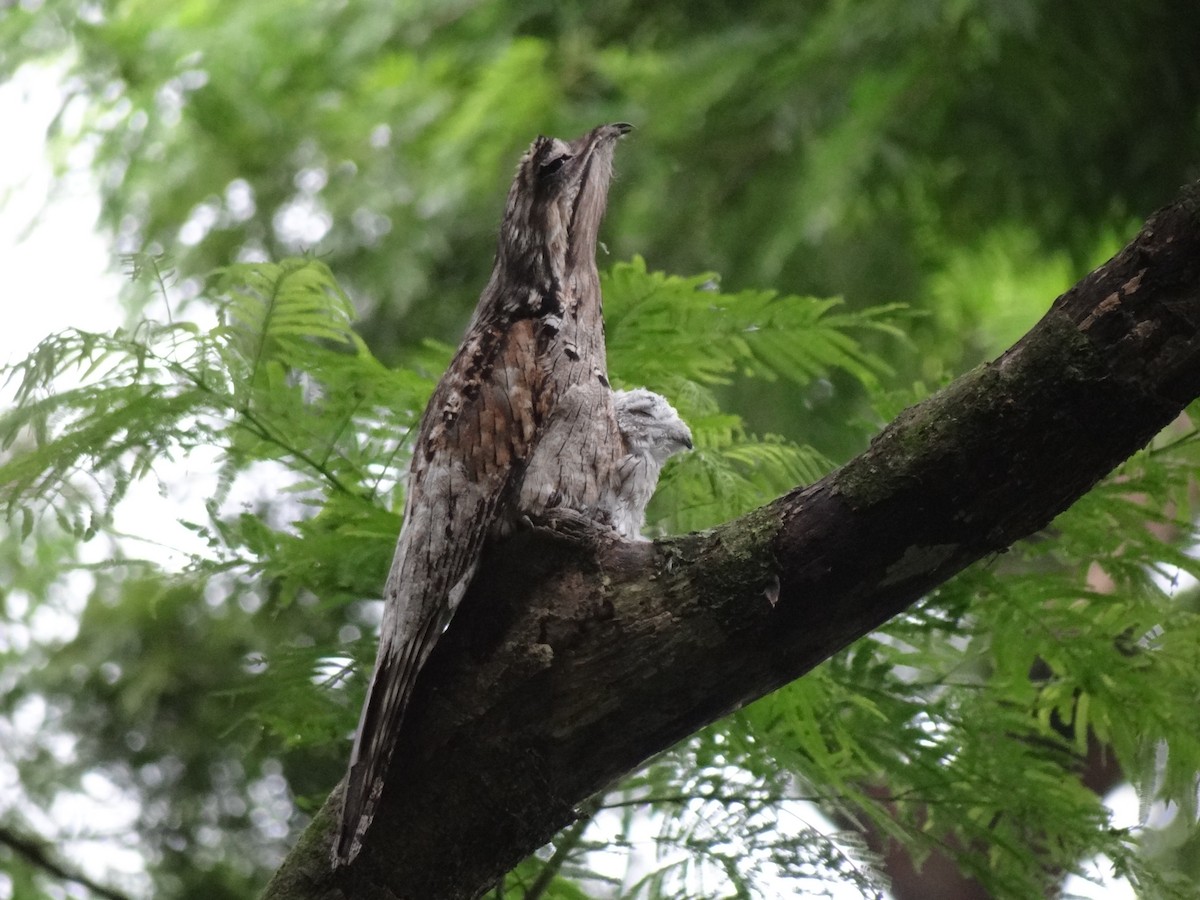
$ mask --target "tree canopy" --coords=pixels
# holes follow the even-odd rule
[[[116,887],[129,896],[236,897],[259,890],[342,773],[374,641],[379,592],[399,525],[408,437],[485,281],[505,186],[519,152],[537,132],[570,136],[600,121],[631,120],[602,237],[610,370],[619,385],[646,385],[669,396],[695,432],[697,451],[670,464],[650,515],[660,535],[710,528],[819,478],[853,456],[899,411],[1012,343],[1077,279],[1131,238],[1142,218],[1200,173],[1200,78],[1195,5],[1180,0],[1098,10],[1080,3],[915,3],[587,4],[83,3],[46,0],[0,18],[0,71],[65,54],[71,75],[50,145],[63,161],[85,147],[105,204],[101,229],[131,268],[126,329],[53,335],[7,372],[16,402],[3,419],[5,638],[0,644],[6,763],[21,785],[0,818],[0,858],[13,897],[65,884],[38,855],[74,872],[74,846],[49,812],[102,780],[136,808],[131,835],[84,835],[134,849],[146,873]],[[1101,852],[1147,896],[1186,896],[1195,870],[1197,643],[1193,420],[1186,415],[1035,537],[969,569],[804,677],[692,736],[596,797],[580,820],[503,879],[496,896],[768,896],[839,883],[873,897],[890,875],[895,897],[916,896],[897,857],[949,859],[984,896],[1034,897]],[[114,517],[132,485],[211,464],[218,473],[214,494],[189,523],[206,548],[178,572],[140,561]],[[1138,788],[1143,828],[1113,828],[1099,796],[1123,778]],[[105,563],[81,562],[82,543],[107,547]],[[55,616],[73,622],[65,636],[43,626]],[[1156,802],[1175,813],[1166,826],[1150,814]]]

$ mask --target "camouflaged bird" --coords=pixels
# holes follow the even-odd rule
[[[517,505],[518,510],[533,518],[552,510],[571,510],[629,540],[642,540],[646,508],[655,490],[663,463],[674,454],[692,447],[692,434],[667,399],[644,388],[614,392],[601,385],[574,384],[561,398],[528,463]],[[614,429],[620,436],[620,456],[610,465],[611,435]],[[587,478],[580,484],[580,472],[600,474],[598,481]]]
[[[673,455],[693,446],[691,431],[665,397],[642,388],[613,392],[614,413],[624,452],[616,467],[611,495],[611,526],[622,536],[631,540],[643,539],[646,508],[655,491],[663,464]]]
[[[560,399],[574,385],[608,386],[599,281],[595,258],[598,229],[606,206],[615,142],[632,128],[622,123],[600,126],[571,142],[539,136],[522,158],[507,199],[493,269],[461,345],[422,417],[410,465],[403,525],[385,588],[380,647],[352,752],[333,864],[346,865],[355,858],[374,817],[401,724],[420,670],[466,592],[488,538],[506,533],[526,514],[537,515],[538,508],[516,509],[526,463]],[[561,502],[580,509],[607,484],[623,453],[615,423],[571,470],[571,482],[561,486]]]

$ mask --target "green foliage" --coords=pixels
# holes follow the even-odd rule
[[[388,370],[373,358],[350,326],[352,308],[320,262],[295,260],[279,264],[243,264],[215,272],[210,286],[219,322],[207,331],[192,323],[142,323],[134,330],[104,335],[70,330],[50,337],[7,375],[16,383],[16,407],[4,417],[4,448],[28,441],[4,466],[9,514],[43,503],[68,531],[88,537],[122,497],[132,480],[149,474],[157,460],[210,445],[223,448],[223,500],[234,469],[265,461],[282,462],[302,475],[292,488],[297,492],[330,490],[369,500],[397,489],[386,470],[433,388],[431,379],[417,372]],[[74,474],[87,473],[93,490],[76,490]],[[57,388],[67,375],[79,381],[74,387]]]
[[[198,453],[217,451],[218,480],[204,519],[190,525],[204,545],[177,576],[115,557],[84,612],[77,635],[8,697],[14,708],[32,696],[63,697],[66,729],[81,733],[79,764],[114,771],[113,780],[141,799],[150,843],[162,847],[168,884],[173,869],[204,871],[226,855],[212,852],[214,832],[239,862],[240,879],[261,880],[260,860],[278,859],[279,824],[272,835],[251,819],[244,793],[257,782],[280,785],[280,755],[296,764],[290,787],[300,793],[324,792],[338,771],[351,703],[342,692],[313,691],[313,681],[336,644],[338,623],[329,610],[375,595],[398,529],[396,472],[390,467],[434,383],[426,373],[387,370],[373,358],[350,327],[351,308],[321,263],[297,261],[222,269],[209,281],[218,321],[208,330],[191,323],[150,323],[109,335],[71,331],[50,337],[8,373],[18,400],[0,427],[8,454],[1,468],[7,511],[27,534],[60,531],[82,538],[113,533],[116,508],[139,478],[170,479]],[[283,501],[257,499],[255,512],[230,512],[231,492],[246,494],[274,465]],[[370,622],[354,615],[339,617],[353,633]],[[315,562],[316,546],[329,554]]]
[[[870,327],[897,339],[905,335],[894,323],[898,309],[895,305],[858,313],[839,310],[840,301],[780,295],[773,291],[744,291],[733,294],[719,294],[717,275],[710,273],[688,278],[647,272],[644,260],[637,256],[631,264],[618,264],[603,278],[606,328],[614,343],[609,358],[615,372],[637,371],[643,379],[660,383],[669,379],[683,379],[702,384],[723,383],[734,373],[768,379],[783,377],[803,386],[839,368],[871,388],[878,387],[878,377],[891,371],[885,362],[862,348],[849,332]],[[706,339],[705,354],[696,353],[696,339]]]
[[[142,803],[139,824],[163,850],[160,884],[172,884],[173,869],[233,859],[272,858],[271,844],[235,798],[254,783],[247,759],[269,784],[281,761],[302,806],[317,801],[337,775],[374,647],[366,599],[377,596],[397,532],[408,435],[448,354],[430,345],[425,368],[388,370],[351,329],[351,307],[324,265],[310,259],[227,267],[208,279],[216,324],[150,323],[109,335],[69,332],[50,337],[9,372],[19,402],[0,422],[7,455],[0,470],[14,528],[86,537],[110,533],[119,504],[136,480],[203,448],[216,452],[220,478],[205,519],[189,524],[206,544],[177,575],[115,560],[98,579],[77,631],[8,702],[9,714],[34,695],[61,705],[60,727],[82,734],[75,778],[99,767]],[[998,897],[1040,894],[1081,860],[1101,852],[1142,885],[1167,887],[1139,856],[1133,835],[1110,828],[1098,798],[1071,773],[1102,745],[1150,797],[1176,802],[1192,817],[1200,755],[1179,733],[1200,683],[1200,619],[1171,599],[1156,574],[1170,569],[1200,575],[1200,566],[1183,549],[1193,531],[1187,484],[1197,461],[1195,432],[1181,425],[1056,521],[1052,540],[1030,542],[940,588],[917,608],[801,680],[681,746],[597,800],[591,823],[509,875],[512,887],[537,883],[546,896],[581,896],[582,885],[606,883],[621,896],[772,896],[773,885],[857,884],[865,896],[879,895],[875,859],[848,830],[863,818],[921,855],[947,851]],[[805,386],[840,371],[874,392],[889,369],[857,336],[897,333],[892,310],[851,313],[827,301],[757,292],[720,293],[711,275],[682,278],[650,273],[640,259],[604,274],[613,378],[667,392],[692,426],[698,448],[669,465],[654,507],[658,528],[706,528],[822,474],[831,464],[811,449],[750,433],[738,417],[720,411],[713,389],[732,375]],[[278,493],[240,511],[229,501],[272,465]],[[801,797],[816,802],[845,834],[790,820]],[[641,870],[605,874],[595,861],[624,846]],[[172,736],[179,720],[223,738],[219,747]],[[1112,584],[1091,586],[1079,561],[1095,560]],[[220,854],[205,854],[203,828],[223,834]],[[45,755],[30,751],[24,769],[54,768]],[[42,803],[62,786],[41,781]],[[83,708],[65,701],[70,694],[94,698]],[[632,852],[648,839],[653,856]]]
[[[647,272],[644,260],[637,256],[632,263],[616,265],[602,277],[610,371],[616,385],[647,386],[670,397],[693,432],[696,450],[678,459],[665,472],[649,519],[666,525],[668,531],[699,530],[731,519],[801,483],[811,483],[832,469],[833,463],[812,447],[796,445],[772,434],[760,438],[749,433],[741,418],[721,411],[713,389],[735,377],[773,381],[783,377],[801,391],[839,371],[871,390],[890,369],[881,357],[865,348],[861,336],[874,332],[899,340],[904,336],[895,323],[901,312],[895,305],[861,312],[846,311],[837,301],[780,295],[771,291],[719,292],[717,275],[709,273],[687,278]]]
[[[182,692],[204,696],[202,710],[185,718],[270,767],[276,754],[334,762],[343,754],[375,645],[362,601],[377,596],[400,525],[400,474],[407,467],[410,433],[448,356],[445,347],[428,346],[428,368],[389,370],[376,360],[350,326],[351,307],[322,262],[292,259],[276,264],[241,264],[217,271],[207,283],[217,322],[207,330],[191,322],[147,323],[109,335],[70,331],[49,337],[8,373],[18,402],[0,421],[0,436],[10,453],[0,466],[10,520],[27,533],[55,528],[82,540],[113,532],[119,505],[139,478],[158,477],[165,460],[185,462],[196,452],[216,453],[217,491],[205,504],[207,517],[187,525],[205,543],[179,574],[153,570],[119,581],[119,598],[95,596],[85,609],[78,635],[55,653],[53,666],[20,694],[81,691],[97,701],[86,709],[69,708],[63,727],[87,729],[82,759],[124,769],[138,757],[112,758],[108,749],[133,735],[150,758],[165,751]],[[767,501],[800,481],[816,478],[830,465],[811,449],[749,433],[738,417],[720,412],[710,387],[737,369],[750,378],[788,377],[799,384],[830,376],[835,367],[866,381],[887,366],[854,339],[855,330],[895,331],[881,313],[841,313],[829,302],[757,292],[720,294],[709,277],[673,278],[647,272],[641,260],[605,275],[606,296],[614,319],[612,357],[624,380],[669,391],[692,426],[698,450],[669,469],[657,502],[658,528],[705,527]],[[181,749],[170,757],[200,805],[230,787],[198,772],[228,772],[231,758],[201,744],[190,757]],[[238,816],[212,818],[176,810],[171,827],[151,814],[142,824],[163,833],[189,832],[199,823],[222,828],[224,852],[243,860],[235,844],[248,826],[244,803]],[[121,783],[151,808],[180,783],[135,774]],[[233,500],[268,473],[278,493],[239,510]],[[290,785],[307,804],[330,785],[294,771]],[[663,352],[649,355],[639,341],[657,328]],[[139,258],[134,268],[155,276],[160,261]],[[197,604],[211,606],[214,617],[191,611]],[[701,358],[689,347],[721,348]],[[782,362],[770,351],[790,347]],[[678,842],[699,854],[702,844]],[[203,843],[195,833],[183,845]]]
[[[1195,169],[1199,65],[1191,40],[1198,13],[1190,0],[1162,0],[1098,17],[1080,0],[984,4],[886,0],[821,4],[761,0],[735,8],[716,3],[486,3],[445,8],[437,2],[280,5],[116,0],[98,7],[75,0],[43,0],[35,9],[18,5],[0,24],[0,72],[68,47],[76,81],[70,111],[54,124],[62,155],[78,141],[91,144],[105,195],[104,220],[120,237],[121,250],[172,249],[184,278],[194,278],[245,254],[274,258],[316,248],[371,316],[366,337],[387,360],[429,335],[450,341],[474,301],[494,230],[496,204],[517,154],[535,132],[573,134],[599,121],[632,121],[639,129],[618,163],[624,177],[613,195],[608,239],[618,259],[639,252],[666,271],[720,270],[733,286],[774,285],[791,292],[845,295],[853,308],[896,300],[924,302],[924,278],[955,245],[982,242],[993,228],[1027,228],[1036,247],[1067,247],[1076,273],[1104,235],[1155,207]],[[947,355],[954,369],[972,346],[930,341],[924,350]]]
[[[569,136],[605,119],[639,126],[622,147],[604,237],[617,260],[639,253],[666,271],[721,271],[730,292],[713,292],[713,278],[653,275],[639,259],[604,274],[613,379],[667,393],[694,428],[698,448],[668,466],[649,518],[659,531],[708,527],[827,471],[924,390],[999,350],[1180,183],[1195,178],[1200,70],[1191,0],[1159,0],[1097,14],[1078,0],[1005,3],[631,3],[343,4],[42,0],[0,15],[0,72],[49,58],[71,71],[50,149],[64,171],[86,150],[115,252],[134,254],[133,308],[150,309],[169,293],[182,318],[109,334],[59,333],[8,372],[17,403],[3,417],[3,499],[15,539],[0,541],[2,721],[37,724],[1,742],[33,806],[87,793],[85,779],[100,772],[136,804],[138,845],[153,882],[131,880],[130,892],[175,897],[247,896],[273,864],[300,807],[322,796],[341,770],[377,622],[373,607],[398,529],[408,434],[484,281],[502,191],[518,154],[537,131]],[[559,855],[542,897],[596,895],[681,896],[702,869],[712,896],[770,890],[760,853],[873,890],[871,857],[792,828],[756,825],[781,797],[814,797],[837,831],[869,823],[914,852],[945,851],[1000,896],[1028,897],[1101,850],[1150,897],[1166,896],[1172,871],[1195,872],[1195,588],[1170,596],[1163,585],[1195,569],[1190,494],[1196,437],[1187,425],[1112,477],[1041,536],[941,587],[917,608],[789,688],[683,745],[602,802],[646,801],[613,826],[607,810],[560,856],[569,834],[508,877],[507,894],[530,890]],[[127,500],[150,481],[167,497],[214,463],[222,473],[188,526],[199,540],[180,570],[133,558]],[[1170,827],[1117,832],[1077,780],[1083,753],[1115,759],[1144,800],[1176,803]],[[647,841],[663,855],[621,884],[595,869],[603,845],[644,860]],[[0,864],[18,896],[45,884],[0,847]],[[749,840],[732,851],[701,825],[718,813]],[[1,813],[32,833],[46,823],[25,804]],[[714,800],[724,783],[755,799],[743,807]],[[915,310],[898,342],[895,301]],[[246,265],[310,252],[319,260]],[[64,759],[61,735],[81,748]]]
[[[1137,455],[1057,521],[1047,538],[1023,543],[991,563],[974,567],[935,591],[917,607],[805,677],[741,714],[759,747],[799,776],[806,789],[848,817],[869,816],[876,828],[901,840],[919,857],[932,850],[948,851],[995,896],[1042,896],[1081,860],[1103,853],[1149,897],[1186,897],[1191,893],[1139,855],[1138,833],[1111,827],[1097,797],[1075,775],[1089,758],[1112,756],[1146,799],[1177,804],[1184,821],[1196,822],[1197,745],[1176,729],[1200,686],[1200,618],[1167,589],[1171,578],[1200,572],[1200,563],[1177,548],[1193,543],[1195,510],[1184,497],[1195,467],[1194,432],[1188,424],[1185,436]],[[1039,865],[1032,865],[1028,846],[1039,843]]]

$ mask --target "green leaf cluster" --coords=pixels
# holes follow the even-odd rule
[[[639,129],[620,157],[608,238],[618,259],[639,252],[667,271],[721,270],[732,286],[774,285],[792,293],[844,294],[852,308],[899,300],[926,305],[929,277],[958,246],[987,245],[992,231],[1026,230],[1035,246],[1066,250],[1077,271],[1104,238],[1154,207],[1195,168],[1195,102],[1200,69],[1190,37],[1198,15],[1190,0],[1163,0],[1097,17],[1081,0],[986,4],[882,0],[818,4],[760,0],[736,8],[718,3],[515,3],[302,4],[117,0],[98,7],[78,0],[44,0],[33,7],[16,6],[0,25],[0,73],[66,50],[74,82],[54,129],[61,159],[80,141],[92,146],[104,196],[104,218],[124,250],[171,249],[184,278],[196,278],[236,258],[277,258],[316,248],[370,316],[366,337],[389,362],[428,335],[451,341],[474,300],[495,227],[495,206],[517,155],[537,131],[568,136],[602,121],[632,121]],[[945,354],[954,369],[971,342],[946,347],[929,333],[925,353]],[[987,328],[988,315],[970,309],[968,328]]]
[[[221,861],[272,846],[238,792],[258,790],[287,822],[300,813],[269,799],[270,785],[291,784],[303,807],[319,799],[339,770],[373,648],[373,605],[398,529],[409,435],[448,351],[433,344],[414,368],[391,370],[379,363],[351,327],[353,309],[324,263],[292,259],[222,268],[206,281],[216,321],[152,323],[106,335],[71,331],[52,336],[7,372],[17,403],[0,421],[6,455],[0,467],[10,522],[25,537],[117,540],[118,508],[134,484],[201,450],[215,455],[218,488],[190,527],[205,543],[179,574],[119,556],[98,569],[76,636],[43,658],[27,682],[8,697],[11,716],[35,696],[56,706],[56,727],[85,735],[68,785],[100,770],[140,801],[139,823],[168,862],[158,867],[159,885],[178,884],[185,865],[216,875]],[[918,860],[931,851],[947,854],[998,897],[1042,893],[1092,855],[1104,854],[1127,876],[1170,897],[1170,885],[1139,854],[1135,834],[1110,827],[1099,798],[1076,775],[1084,759],[1110,754],[1149,802],[1172,802],[1193,819],[1200,754],[1180,735],[1200,683],[1200,618],[1167,590],[1181,575],[1200,576],[1200,565],[1184,550],[1194,534],[1190,482],[1197,460],[1195,431],[1183,422],[1057,520],[1051,532],[965,574],[810,675],[685,743],[596,800],[593,816],[509,876],[512,885],[567,898],[598,884],[623,896],[769,896],[781,883],[812,892],[832,883],[857,884],[865,896],[882,896],[878,860],[852,832],[864,826],[903,842]],[[830,301],[758,291],[721,293],[714,276],[666,277],[637,260],[603,275],[613,379],[666,392],[693,427],[697,448],[667,466],[651,520],[664,531],[708,527],[821,475],[832,465],[813,449],[750,432],[739,417],[721,411],[715,391],[734,377],[787,380],[799,391],[839,374],[878,394],[891,369],[860,340],[873,333],[901,339],[896,308],[856,313]],[[52,757],[32,745],[18,766],[32,773],[31,795],[53,802]],[[175,719],[228,739],[229,747],[189,746]],[[269,471],[276,495],[230,502]],[[612,874],[601,861],[623,847],[639,865]],[[203,849],[220,832],[220,853]]]
[[[142,324],[108,334],[67,331],[48,338],[7,372],[17,403],[0,421],[6,455],[0,467],[9,521],[28,538],[45,533],[113,541],[117,551],[83,611],[77,635],[52,654],[53,663],[19,693],[52,697],[71,690],[95,696],[86,710],[65,703],[61,728],[87,728],[86,766],[117,766],[124,786],[153,810],[152,798],[165,796],[160,768],[174,770],[198,802],[233,789],[191,770],[204,759],[210,772],[228,772],[232,754],[180,750],[130,773],[128,756],[111,749],[129,741],[160,752],[172,729],[161,720],[196,695],[205,728],[244,748],[270,778],[282,758],[322,759],[326,771],[343,757],[374,648],[374,606],[398,530],[411,431],[449,354],[433,344],[413,368],[390,370],[378,362],[351,327],[352,307],[324,264],[308,258],[225,267],[206,280],[215,320],[209,328],[187,321]],[[856,333],[874,330],[898,335],[885,310],[855,315],[827,301],[761,292],[720,293],[712,276],[682,278],[650,273],[639,260],[606,273],[614,378],[667,392],[691,424],[698,449],[668,469],[655,509],[656,527],[673,530],[714,525],[828,469],[829,463],[810,448],[750,432],[737,416],[721,412],[712,389],[736,371],[750,378],[788,378],[800,388],[837,370],[870,383],[888,367],[858,342]],[[215,491],[186,525],[203,543],[178,574],[123,556],[120,507],[140,479],[157,479],[167,494],[172,467],[200,455],[218,470]],[[184,836],[163,827],[162,815],[147,811],[143,825],[176,838],[194,861],[205,858],[198,824],[223,829],[222,851],[232,853],[249,814],[243,803],[237,815],[170,820]],[[293,791],[316,798],[332,783],[289,772]],[[134,268],[161,275],[162,261],[142,258]],[[773,349],[791,348],[781,361]],[[265,480],[272,494],[255,490]]]
[[[99,774],[138,810],[133,842],[149,873],[130,878],[133,895],[246,897],[270,869],[306,807],[339,776],[378,617],[374,603],[398,531],[408,434],[485,279],[499,203],[516,157],[537,131],[570,137],[603,120],[639,126],[621,147],[604,237],[616,259],[645,258],[604,273],[613,380],[665,392],[695,428],[698,448],[668,466],[649,518],[662,531],[707,527],[817,476],[859,450],[884,420],[954,374],[1000,351],[1061,291],[1127,239],[1138,221],[1199,173],[1197,4],[1164,0],[1099,10],[1083,1],[750,3],[274,3],[42,0],[0,14],[0,73],[48,61],[69,73],[51,132],[51,158],[62,173],[93,173],[113,254],[136,254],[128,297],[139,318],[169,294],[177,319],[106,334],[56,334],[8,372],[17,402],[4,414],[3,486],[13,539],[1,541],[0,746],[20,778],[20,795],[0,816],[36,832],[57,797],[84,797]],[[755,847],[785,859],[793,806],[764,830],[732,806],[725,827],[756,836],[754,847],[705,847],[697,817],[716,814],[717,780],[777,798],[815,798],[832,832],[894,837],[914,854],[946,853],[999,896],[1030,897],[1100,850],[1149,897],[1188,892],[1200,865],[1194,811],[1193,430],[1183,422],[1038,537],[939,589],[914,610],[792,687],[705,733],[651,767],[660,797],[714,787],[704,800],[652,803],[647,787],[615,787],[603,803],[646,800],[645,813],[600,812],[568,853],[569,833],[509,877],[508,894],[684,896],[703,869],[708,897],[771,890]],[[199,543],[179,567],[139,558],[127,511],[148,482],[168,498],[214,464],[222,473],[188,524]],[[1145,826],[1117,831],[1079,781],[1100,792],[1122,777],[1139,786]],[[593,855],[602,844],[649,864],[616,885]],[[41,890],[47,880],[0,845],[0,866],[17,890]],[[836,876],[870,896],[876,863],[837,838],[867,880]],[[724,760],[698,773],[698,749],[721,736]],[[646,271],[722,272],[726,292],[709,276],[678,279]],[[26,296],[8,286],[15,310],[57,297]],[[71,858],[80,842],[48,833]]]
[[[1143,798],[1142,822],[1151,803],[1171,804],[1185,821],[1196,822],[1197,748],[1181,726],[1200,684],[1195,587],[1177,593],[1180,580],[1195,582],[1200,564],[1183,548],[1195,543],[1195,506],[1187,497],[1196,463],[1193,427],[1184,421],[1178,433],[1130,460],[1038,537],[962,574],[869,638],[858,642],[823,667],[744,712],[745,723],[770,752],[850,822],[864,815],[882,832],[900,840],[919,858],[935,850],[951,856],[994,896],[1042,896],[1094,854],[1105,856],[1148,897],[1186,897],[1189,891],[1138,853],[1142,830],[1115,828],[1084,776],[1092,768],[1119,767]]]
[[[832,462],[811,446],[798,445],[776,435],[755,436],[739,416],[721,411],[716,389],[737,377],[767,381],[786,379],[796,390],[808,390],[840,373],[868,389],[877,388],[880,377],[892,371],[886,362],[863,344],[864,335],[883,334],[901,343],[900,308],[892,306],[861,312],[847,311],[838,301],[780,295],[772,291],[721,292],[713,272],[685,278],[648,272],[644,260],[637,256],[630,264],[617,264],[602,276],[610,373],[616,386],[647,386],[669,397],[692,429],[696,450],[672,462],[664,473],[648,520],[673,532],[698,530],[724,522],[777,496],[796,485],[813,482],[833,468]]]

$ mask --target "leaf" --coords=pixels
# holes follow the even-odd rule
[[[828,377],[836,370],[844,371],[872,389],[879,386],[879,377],[892,371],[882,357],[865,349],[852,335],[856,332],[876,332],[903,339],[904,335],[894,323],[903,307],[887,306],[860,313],[844,311],[837,300],[779,295],[772,291],[744,291],[727,295],[716,289],[717,277],[710,273],[685,278],[648,272],[644,260],[637,256],[631,263],[618,264],[602,277],[610,368],[615,376],[627,382],[652,386],[680,378],[706,385],[726,383],[736,374],[768,379],[783,377],[801,384]]]

